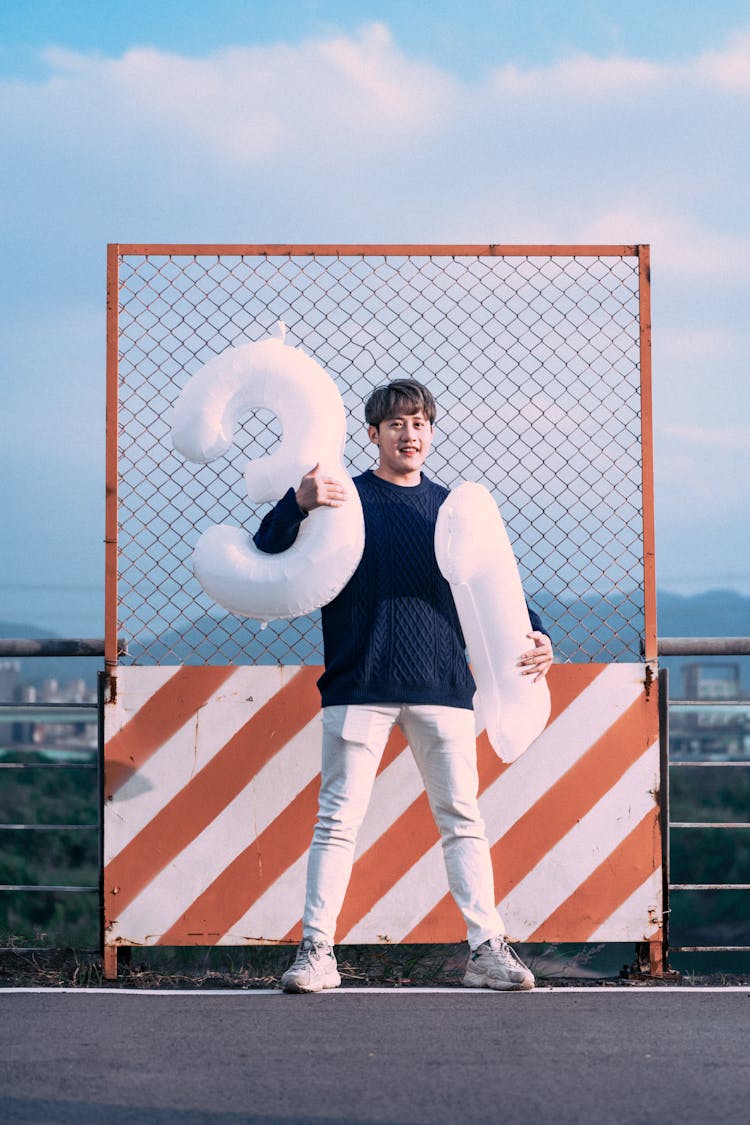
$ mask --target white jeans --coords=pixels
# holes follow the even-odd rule
[[[474,714],[470,710],[439,706],[387,705],[331,706],[323,709],[322,776],[318,816],[308,859],[306,900],[303,918],[303,936],[334,943],[336,923],[350,878],[357,835],[368,805],[379,762],[392,727],[397,723],[405,735],[423,779],[432,812],[440,832],[449,888],[466,922],[468,941],[473,949],[491,937],[505,934],[504,924],[496,908],[489,846],[477,803],[478,783]]]

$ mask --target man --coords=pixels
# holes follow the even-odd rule
[[[475,687],[466,659],[464,641],[449,585],[439,572],[434,551],[435,520],[448,490],[428,480],[421,471],[432,442],[436,405],[432,394],[418,382],[405,378],[375,390],[364,405],[369,438],[378,449],[378,466],[355,479],[365,516],[365,550],[356,572],[336,598],[322,609],[325,670],[319,681],[323,710],[322,772],[319,811],[309,855],[302,939],[295,961],[280,979],[285,992],[315,992],[341,984],[333,949],[336,923],[350,878],[357,834],[368,805],[380,758],[394,723],[401,727],[417,763],[440,834],[450,890],[466,922],[470,953],[464,985],[504,990],[532,989],[535,980],[507,943],[504,924],[496,908],[489,846],[477,802],[478,783],[473,698]],[[259,549],[272,553],[286,550],[294,541],[303,518],[318,506],[339,506],[346,501],[343,485],[315,467],[265,517],[254,539]],[[537,616],[531,612],[533,646],[518,658],[522,674],[545,677],[552,662],[552,648]]]

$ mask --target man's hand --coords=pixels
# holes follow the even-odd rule
[[[553,662],[553,652],[551,642],[548,636],[539,631],[534,631],[526,635],[534,641],[535,648],[522,654],[518,661],[518,665],[522,670],[522,675],[534,675],[534,683],[546,676]]]
[[[319,462],[307,473],[303,477],[298,488],[295,493],[295,498],[300,509],[306,513],[322,506],[339,507],[347,500],[347,494],[343,485],[334,478],[322,476]]]

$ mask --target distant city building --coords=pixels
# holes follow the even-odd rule
[[[18,661],[14,660],[2,660],[0,663],[0,700],[11,701],[15,699],[20,676],[20,665]]]
[[[8,721],[0,724],[0,757],[4,751],[29,750],[91,752],[96,750],[98,743],[98,724],[85,715],[78,721],[53,722],[40,709],[38,714],[27,714],[17,720],[7,715]],[[0,701],[24,705],[28,709],[37,704],[79,704],[95,706],[97,702],[96,692],[87,687],[85,681],[79,678],[62,684],[55,677],[44,680],[39,688],[22,680],[19,661],[1,661],[0,666]]]
[[[671,760],[698,760],[717,761],[750,759],[750,699],[744,707],[740,665],[736,662],[717,663],[705,662],[693,662],[684,666],[683,673],[685,703],[673,700],[670,710],[669,744]]]
[[[711,664],[696,662],[684,665],[683,673],[686,699],[717,701],[739,700],[741,696],[741,684],[740,667],[738,663],[721,663]]]

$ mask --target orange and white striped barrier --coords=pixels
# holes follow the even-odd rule
[[[163,667],[118,667],[113,702],[105,704],[105,944],[110,952],[119,945],[237,945],[299,940],[307,854],[316,813],[320,762],[319,667]],[[658,800],[660,770],[656,687],[641,664],[554,665],[549,677],[553,711],[547,729],[521,758],[507,766],[496,757],[483,733],[478,738],[481,807],[491,845],[499,907],[513,939],[538,942],[658,941],[662,929],[661,845]],[[438,836],[417,769],[399,731],[394,732],[386,749],[358,844],[352,880],[336,934],[337,943],[456,942],[465,939],[463,922],[449,895]]]

